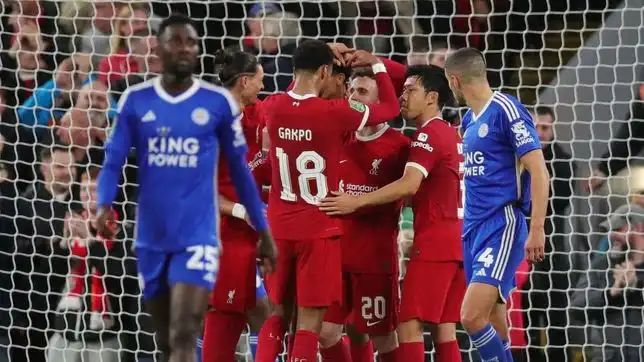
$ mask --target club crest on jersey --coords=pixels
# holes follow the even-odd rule
[[[194,109],[191,115],[192,120],[195,124],[200,125],[204,125],[208,123],[210,118],[208,111],[204,108],[199,107],[199,108]]]
[[[370,174],[373,175],[378,175],[379,169],[379,165],[381,164],[382,160],[383,159],[374,159],[372,163],[372,169],[370,170]]]
[[[481,138],[483,138],[487,136],[489,132],[489,128],[487,124],[486,123],[482,123],[479,128],[478,131],[478,136]]]
[[[425,133],[419,133],[418,136],[418,141],[423,142],[427,142],[428,138],[428,135]]]
[[[530,133],[524,121],[520,120],[512,125],[511,129],[515,135],[516,143],[515,141],[516,147],[518,147],[534,142],[534,139]]]
[[[349,100],[349,104],[351,108],[358,112],[364,113],[366,110],[366,105],[358,101],[353,100]]]

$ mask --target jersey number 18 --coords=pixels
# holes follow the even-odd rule
[[[327,196],[328,192],[327,178],[323,173],[326,167],[325,160],[316,151],[304,151],[295,160],[296,169],[299,174],[297,180],[299,188],[300,197],[308,204],[317,205],[320,200]],[[275,149],[279,164],[279,170],[282,188],[280,198],[285,201],[296,202],[299,197],[293,191],[292,181],[289,166],[289,156],[285,153],[283,149],[279,147]],[[317,193],[313,195],[310,185],[311,180],[315,182]]]

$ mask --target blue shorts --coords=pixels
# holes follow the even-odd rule
[[[257,267],[256,280],[256,300],[258,300],[263,299],[267,297],[267,293],[264,284],[259,268],[260,267]]]
[[[528,235],[526,218],[520,210],[508,205],[493,217],[468,230],[463,237],[464,268],[468,285],[473,282],[485,283],[497,287],[504,304],[511,292],[516,286],[515,273],[525,256],[524,245]]]
[[[211,245],[195,245],[187,247],[184,251],[167,252],[154,250],[146,248],[136,248],[138,265],[139,281],[143,294],[143,299],[148,300],[169,291],[170,287],[177,283],[181,283],[203,287],[212,290],[215,282],[219,264],[219,247]]]

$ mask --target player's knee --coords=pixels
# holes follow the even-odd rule
[[[430,330],[431,334],[434,344],[444,343],[456,340],[456,324],[452,323],[441,323],[443,324],[431,325]]]
[[[382,355],[383,354],[390,352],[394,350],[398,347],[398,337],[396,332],[394,330],[388,334],[384,335],[371,336],[372,343],[375,351]]]
[[[406,321],[399,324],[397,330],[399,342],[415,342],[422,341],[423,325],[420,321],[416,319],[411,319],[413,320]]]
[[[270,305],[266,297],[258,300],[255,307],[248,311],[248,323],[252,332],[259,332],[263,323],[271,313]]]
[[[171,350],[175,350],[179,349],[183,350],[191,348],[194,348],[196,338],[199,333],[200,324],[198,316],[183,316],[180,322],[172,323],[169,333],[169,342]]]
[[[319,337],[319,343],[322,348],[328,348],[333,346],[339,342],[342,336],[342,325],[335,324],[333,323],[323,322]]]
[[[313,332],[319,334],[321,330],[325,312],[327,308],[318,308],[308,307],[306,308],[298,308],[297,321],[298,330],[305,330]]]
[[[468,333],[472,333],[480,330],[486,326],[489,322],[489,314],[484,313],[483,309],[479,306],[463,304],[461,311],[461,323],[465,329]]]

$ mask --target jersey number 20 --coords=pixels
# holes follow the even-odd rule
[[[297,178],[300,194],[299,196],[308,204],[317,205],[320,200],[327,196],[328,192],[327,179],[323,172],[326,166],[325,161],[316,151],[304,151],[295,160],[296,169],[299,174]],[[276,156],[279,162],[279,170],[282,188],[280,198],[285,201],[296,202],[299,197],[293,191],[292,181],[289,166],[289,157],[282,148],[276,148]],[[311,180],[315,182],[317,192],[313,196],[310,185]]]

